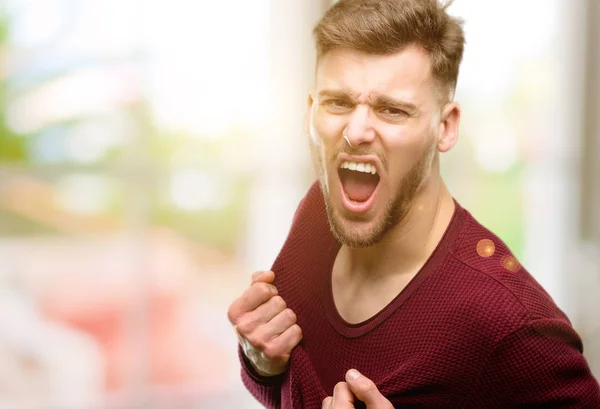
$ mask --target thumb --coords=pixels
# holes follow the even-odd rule
[[[351,390],[358,399],[365,403],[368,409],[393,409],[392,403],[382,395],[377,388],[374,382],[363,375],[353,368],[346,373],[346,381]]]
[[[274,272],[272,271],[258,271],[253,274],[251,280],[251,285],[257,282],[273,283],[275,276]]]

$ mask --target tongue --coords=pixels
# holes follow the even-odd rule
[[[364,172],[346,170],[343,174],[341,179],[345,192],[349,199],[359,202],[363,202],[369,199],[369,198],[373,193],[377,186],[379,178],[375,175],[368,173],[362,173]]]

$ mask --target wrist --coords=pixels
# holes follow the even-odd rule
[[[257,374],[263,377],[272,377],[280,375],[287,369],[287,365],[275,365],[265,356],[263,352],[254,347],[249,341],[242,337],[240,337],[240,344],[243,353]]]

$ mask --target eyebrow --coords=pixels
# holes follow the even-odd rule
[[[373,93],[374,98],[371,99],[371,105],[378,106],[388,106],[405,110],[410,113],[414,113],[418,111],[418,107],[415,103],[408,101],[398,99],[379,93]],[[355,101],[358,99],[358,94],[352,92],[341,90],[323,90],[318,93],[319,99],[324,98],[330,98],[349,99]]]
[[[340,90],[323,90],[318,93],[319,99],[324,98],[331,98],[350,99],[355,100],[358,98],[358,94],[351,92]]]
[[[377,106],[387,106],[404,109],[410,113],[414,113],[418,112],[418,108],[415,103],[394,98],[381,94],[375,94],[375,98],[374,105]]]

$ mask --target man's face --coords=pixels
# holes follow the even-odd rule
[[[401,52],[390,55],[373,55],[349,49],[334,49],[321,58],[317,67],[316,86],[309,100],[309,123],[311,151],[325,197],[330,224],[334,233],[342,243],[354,247],[366,247],[376,243],[405,216],[417,192],[427,181],[435,154],[440,120],[440,108],[430,73],[430,60],[425,51],[416,47],[408,47]]]

